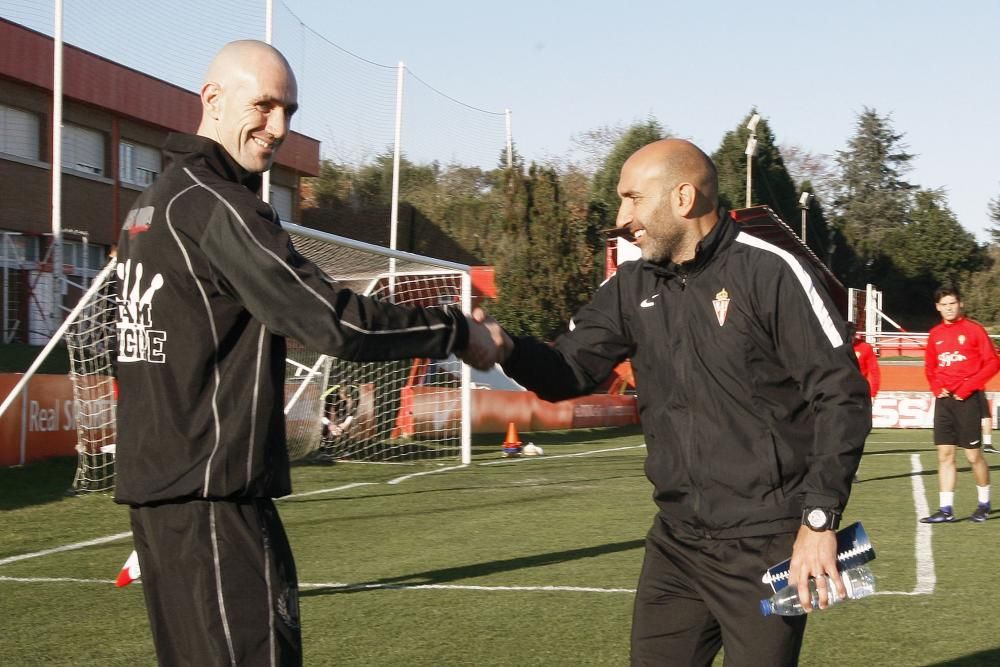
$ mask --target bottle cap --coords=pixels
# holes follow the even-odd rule
[[[772,615],[773,609],[770,599],[761,599],[760,602],[760,608],[762,615],[766,617]]]

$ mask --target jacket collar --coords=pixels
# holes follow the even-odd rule
[[[719,220],[709,233],[699,241],[696,247],[694,259],[678,264],[671,261],[660,263],[655,263],[643,260],[643,268],[651,270],[660,275],[671,277],[698,273],[714,259],[721,249],[729,245],[735,237],[738,231],[736,224],[725,208],[719,208]]]
[[[169,161],[187,165],[200,163],[225,180],[238,183],[255,193],[259,193],[262,183],[262,174],[249,172],[239,165],[225,150],[222,146],[213,140],[202,136],[180,133],[169,133],[164,146]]]

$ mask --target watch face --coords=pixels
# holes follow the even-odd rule
[[[825,526],[828,521],[827,514],[822,509],[816,508],[810,511],[807,516],[807,520],[810,526],[814,528],[820,528]]]

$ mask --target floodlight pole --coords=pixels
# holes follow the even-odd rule
[[[800,237],[803,243],[806,243],[807,239],[807,214],[813,195],[808,192],[803,192],[799,201],[799,207],[801,210],[801,232]]]
[[[265,43],[269,44],[273,44],[273,0],[265,0]],[[261,197],[264,202],[270,203],[271,197],[271,175],[270,168],[262,173]]]
[[[61,318],[63,253],[62,238],[61,196],[62,188],[62,135],[63,113],[63,0],[56,0],[53,45],[53,93],[51,178],[52,182],[51,210],[52,243],[51,262],[52,272],[51,299],[48,331],[56,331]]]
[[[752,163],[757,147],[757,141],[755,129],[760,120],[760,115],[754,112],[746,127],[750,131],[750,135],[745,152],[747,159],[746,194],[745,205],[748,209],[752,204]]]

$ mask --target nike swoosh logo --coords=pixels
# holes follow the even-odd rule
[[[655,294],[639,303],[641,308],[647,308],[651,307],[655,305],[652,299],[656,299],[660,294]]]

